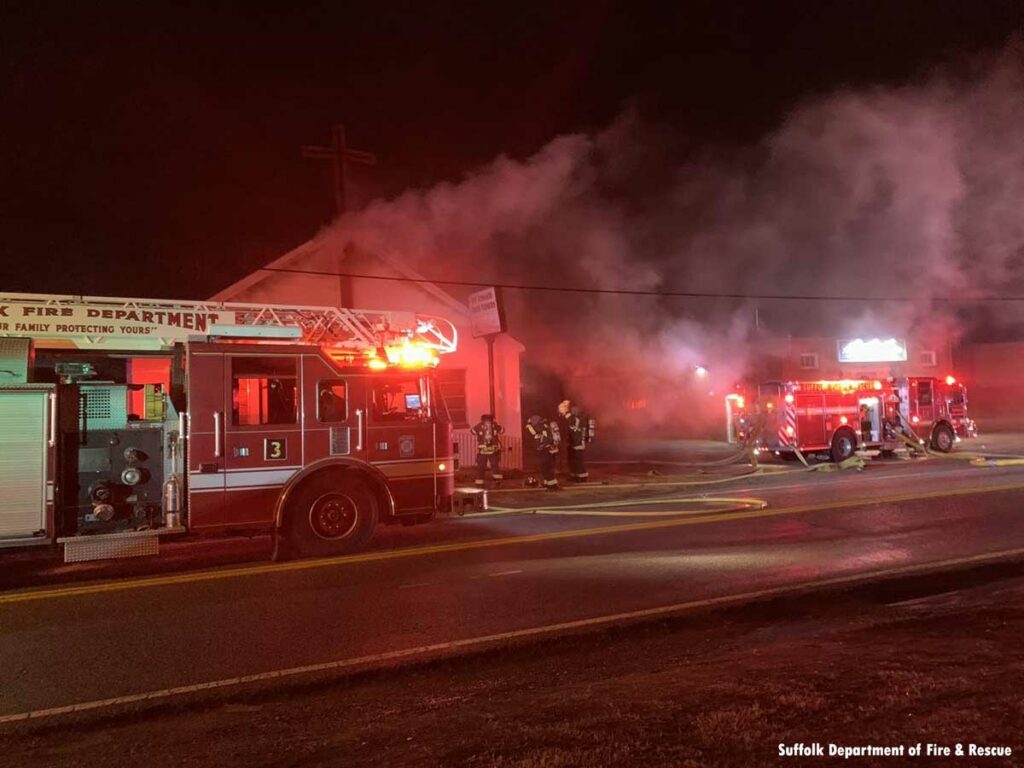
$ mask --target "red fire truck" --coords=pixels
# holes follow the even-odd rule
[[[449,508],[455,485],[451,427],[433,371],[442,354],[456,350],[456,330],[449,321],[420,314],[335,308],[17,294],[0,294],[0,531],[0,546],[63,542],[67,561],[152,553],[163,534],[272,530],[281,550],[304,556],[356,551],[369,541],[377,524],[422,522]]]
[[[850,458],[859,447],[892,451],[906,444],[900,436],[942,452],[950,452],[960,438],[976,435],[974,423],[967,417],[966,388],[951,375],[943,379],[924,377],[907,377],[884,380],[842,380],[767,382],[758,385],[752,410],[747,410],[744,398],[733,398],[731,407],[743,404],[742,430],[761,447],[787,458],[795,455],[796,449],[803,453],[827,452],[836,463]]]

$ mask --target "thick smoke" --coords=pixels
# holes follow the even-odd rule
[[[341,220],[320,236],[405,258],[426,276],[500,283],[765,294],[906,296],[914,302],[756,302],[763,333],[803,335],[902,333],[993,322],[971,304],[946,303],[945,298],[1013,292],[1024,279],[1024,56],[1016,43],[967,75],[940,74],[918,85],[842,92],[802,104],[753,147],[693,147],[661,126],[651,126],[630,111],[601,133],[560,136],[525,161],[502,157],[464,179],[374,204]],[[643,419],[677,425],[687,419],[707,422],[721,415],[721,393],[743,374],[757,337],[753,301],[512,292],[508,292],[511,331],[528,346],[527,361],[563,378],[572,394],[609,419]],[[1004,306],[998,320],[1019,320]],[[710,377],[695,376],[696,365],[708,368]]]

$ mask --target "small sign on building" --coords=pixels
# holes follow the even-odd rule
[[[469,294],[467,303],[470,311],[471,329],[472,336],[477,338],[499,334],[506,331],[506,326],[504,308],[500,291],[494,286]]]

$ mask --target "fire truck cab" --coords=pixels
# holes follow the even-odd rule
[[[63,542],[67,560],[153,553],[162,534],[274,531],[278,554],[321,555],[358,550],[367,544],[377,524],[422,522],[449,508],[455,485],[451,425],[432,370],[442,354],[456,349],[455,327],[443,319],[412,314],[334,308],[263,306],[56,296],[0,295],[0,483],[6,490],[0,505],[0,546]]]
[[[904,446],[907,441],[943,452],[950,452],[959,438],[976,436],[975,424],[967,417],[966,388],[951,376],[943,380],[929,377],[908,377],[877,380],[781,381],[757,384],[753,410],[742,415],[743,434],[761,447],[787,458],[799,453],[827,452],[833,461],[842,462],[864,448],[892,451]]]

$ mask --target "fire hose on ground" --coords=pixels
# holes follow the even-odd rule
[[[609,501],[578,504],[541,506],[529,508],[498,508],[483,512],[471,513],[465,516],[475,518],[520,515],[555,515],[589,517],[666,517],[691,514],[711,514],[749,509],[764,509],[769,505],[765,500],[749,497],[710,497],[675,496],[654,499]],[[624,507],[653,506],[662,506],[668,504],[680,504],[699,505],[698,508],[683,510],[639,511],[620,509]],[[719,506],[707,507],[712,504]]]

